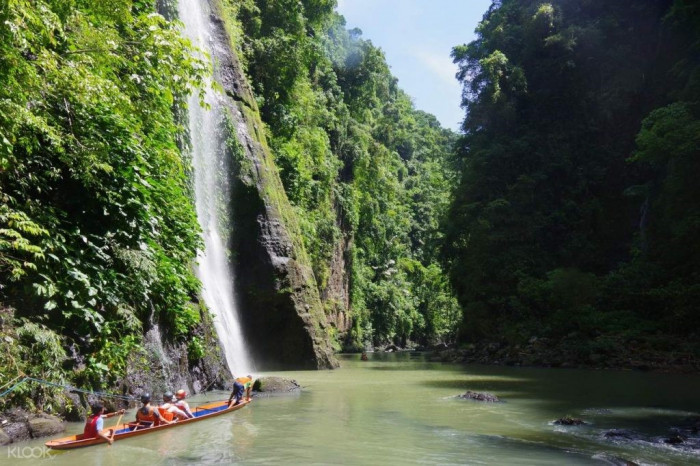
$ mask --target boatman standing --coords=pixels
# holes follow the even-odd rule
[[[87,420],[84,428],[83,439],[94,438],[100,437],[106,440],[110,445],[113,443],[113,429],[108,430],[112,435],[107,435],[106,433],[102,432],[104,427],[103,419],[118,415],[116,414],[123,415],[126,410],[122,409],[116,412],[105,414],[105,406],[98,402],[92,406],[92,413]]]
[[[246,397],[246,401],[250,401],[251,399],[251,391],[253,380],[251,375],[246,375],[248,376],[236,378],[238,379],[235,380],[244,386]]]
[[[244,392],[244,386],[235,379],[234,378],[233,389],[228,401],[228,406],[237,405],[239,404],[243,396]],[[233,401],[235,398],[235,404]]]
[[[245,392],[246,396],[246,401],[250,401],[250,392],[252,385],[252,377],[249,375],[245,377],[234,378],[233,390],[229,399],[228,402],[229,407],[233,405],[238,405],[243,398]],[[235,398],[235,402],[231,402],[234,400]]]

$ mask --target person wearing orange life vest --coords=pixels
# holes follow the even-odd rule
[[[185,400],[187,393],[182,389],[177,391],[175,396],[177,400],[175,403],[175,406],[186,414],[188,418],[193,418],[194,416],[190,409],[188,404]]]
[[[103,432],[103,419],[111,417],[118,414],[123,415],[126,410],[122,409],[120,411],[107,414],[105,414],[105,407],[99,402],[92,405],[92,413],[88,418],[85,425],[83,435],[83,439],[100,437],[104,439],[111,445],[113,442],[113,437]],[[108,431],[113,434],[113,429]]]
[[[164,403],[159,406],[158,410],[162,417],[163,417],[167,420],[180,420],[189,419],[186,413],[174,405],[175,397],[172,392],[168,391],[163,395],[163,399]]]
[[[150,405],[151,397],[149,393],[146,393],[141,396],[142,407],[136,412],[136,422],[145,426],[157,426],[161,424],[170,424],[171,422],[163,418],[155,407]]]

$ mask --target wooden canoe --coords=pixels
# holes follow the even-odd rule
[[[105,428],[102,432],[109,434],[109,430],[116,429],[113,439],[116,443],[116,441],[140,435],[152,433],[167,429],[191,424],[192,423],[241,409],[251,402],[243,400],[237,405],[229,407],[227,401],[221,401],[205,404],[197,407],[192,411],[195,417],[179,421],[169,424],[164,424],[153,427],[140,427],[136,428],[136,423],[132,422],[119,424],[118,426]],[[91,446],[108,442],[101,437],[83,439],[83,433],[48,441],[45,444],[48,448],[62,450],[78,448]]]

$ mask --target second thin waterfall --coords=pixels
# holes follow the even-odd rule
[[[221,105],[217,94],[208,85],[205,100],[210,109],[201,107],[197,94],[190,96],[188,114],[194,176],[195,196],[197,216],[202,229],[205,247],[198,255],[198,274],[203,286],[203,298],[214,315],[214,323],[232,374],[239,376],[252,372],[254,368],[242,333],[234,292],[234,275],[229,263],[225,240],[229,235],[230,221],[230,192],[228,167],[225,162],[226,150],[219,129],[222,119]],[[180,19],[184,24],[184,32],[194,45],[211,55],[211,40],[208,5],[205,0],[179,0],[178,6]]]

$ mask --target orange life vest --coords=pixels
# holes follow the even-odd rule
[[[159,419],[154,412],[154,408],[150,406],[140,408],[137,412],[136,417],[138,421],[152,422],[154,426],[159,425]],[[146,409],[146,412],[143,411]]]
[[[247,389],[252,381],[252,379],[248,377],[238,377],[240,378],[236,378],[236,381],[243,385]]]
[[[158,410],[158,411],[162,418],[167,421],[172,421],[174,418],[174,413],[168,411],[168,408],[160,406],[159,405]]]

